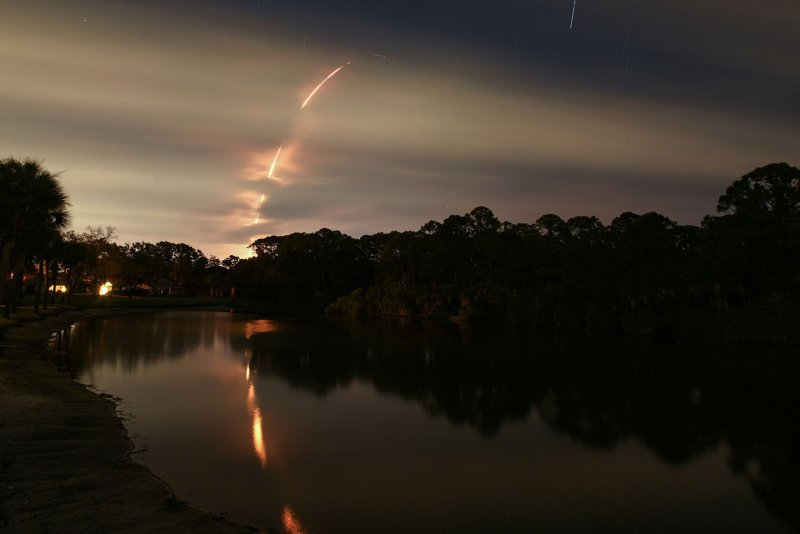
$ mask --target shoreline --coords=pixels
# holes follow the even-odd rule
[[[134,448],[111,397],[93,391],[71,379],[67,373],[58,371],[51,357],[48,344],[51,334],[83,318],[144,312],[149,310],[97,309],[76,311],[63,309],[46,317],[10,325],[0,329],[0,502],[0,530],[19,532],[108,532],[156,530],[217,533],[272,532],[236,523],[219,514],[202,510],[177,498],[167,483],[129,457]]]

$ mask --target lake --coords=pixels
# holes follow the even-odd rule
[[[298,533],[365,532],[792,532],[800,529],[800,374],[796,349],[718,346],[639,339],[532,336],[526,332],[389,321],[333,323],[271,320],[222,312],[178,311],[83,320],[53,337],[60,364],[75,372],[80,382],[121,399],[118,408],[136,448],[133,458],[171,485],[179,498],[242,522]]]

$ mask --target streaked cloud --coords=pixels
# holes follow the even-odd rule
[[[632,14],[627,3],[600,3],[576,16],[576,30],[592,22],[582,44],[542,27],[555,13],[541,6],[542,20],[531,22],[543,35],[521,36],[518,53],[482,47],[492,34],[470,42],[463,32],[437,36],[430,26],[410,35],[411,22],[397,23],[376,34],[375,27],[328,19],[331,26],[350,24],[354,31],[339,40],[310,14],[302,25],[250,15],[239,6],[178,9],[179,1],[162,4],[77,1],[69,4],[34,1],[2,8],[0,20],[0,154],[45,159],[47,167],[60,172],[72,202],[75,225],[114,225],[123,241],[183,241],[216,255],[241,254],[252,236],[332,228],[356,235],[394,229],[416,229],[425,222],[485,204],[506,220],[532,221],[545,212],[599,215],[607,221],[623,210],[656,210],[687,223],[697,223],[733,179],[757,166],[794,157],[800,142],[796,102],[783,102],[783,94],[800,85],[788,46],[798,42],[790,3],[775,0],[758,9],[716,1],[699,7],[660,0]],[[321,78],[348,59],[354,62],[326,84],[309,107],[300,111],[300,103]],[[762,83],[776,82],[767,101],[747,95]],[[383,58],[360,43],[379,34]],[[770,33],[737,40],[737,35],[761,26],[773,28]],[[265,177],[279,145],[284,145],[273,179]]]

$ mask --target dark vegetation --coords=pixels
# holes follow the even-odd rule
[[[95,293],[101,284],[110,280],[117,295],[236,297],[237,305],[276,313],[314,315],[324,313],[363,316],[392,316],[442,318],[460,321],[513,323],[551,330],[609,331],[781,342],[800,342],[797,326],[800,314],[800,170],[783,162],[757,168],[731,184],[719,200],[716,215],[705,217],[699,226],[681,225],[659,213],[623,213],[606,226],[596,217],[580,216],[565,220],[554,214],[545,214],[532,223],[503,223],[486,207],[425,224],[417,231],[378,233],[357,239],[332,230],[264,237],[250,244],[254,258],[210,258],[188,245],[167,242],[115,244],[113,228],[90,228],[81,234],[63,231],[67,221],[66,198],[55,178],[36,163],[5,160],[0,163],[0,236],[2,259],[4,313],[9,316],[25,291],[34,293],[36,310],[57,298],[67,302],[75,292]],[[45,293],[59,283],[67,287],[66,294]]]

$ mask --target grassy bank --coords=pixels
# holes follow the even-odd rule
[[[110,308],[133,309],[157,309],[180,308],[230,308],[233,304],[232,299],[224,298],[198,297],[148,297],[136,296],[132,297],[113,295],[102,296],[94,295],[73,295],[68,305],[78,310],[91,309],[106,309]]]
[[[46,309],[40,307],[39,314],[33,313],[33,297],[29,296],[23,298],[17,313],[11,315],[9,319],[0,318],[0,330],[10,326],[16,326],[33,321],[41,320],[70,311],[105,310],[153,310],[190,308],[199,309],[230,309],[234,307],[234,300],[226,298],[196,297],[131,297],[112,295],[105,296],[91,295],[73,295],[67,304],[55,303],[51,305]]]

